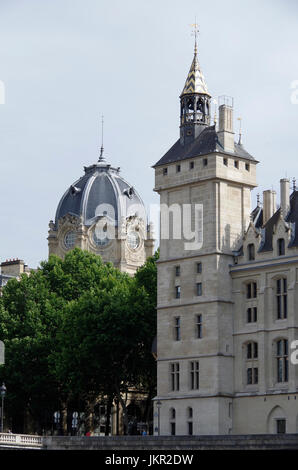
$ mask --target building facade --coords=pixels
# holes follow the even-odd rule
[[[236,140],[233,127],[233,100],[227,96],[219,98],[218,119],[211,119],[211,99],[198,60],[197,45],[195,44],[194,58],[180,98],[180,138],[155,165],[155,190],[160,194],[161,214],[160,258],[158,264],[157,346],[157,396],[155,400],[155,432],[162,435],[280,433],[298,431],[298,368],[290,362],[291,343],[297,337],[298,319],[297,305],[298,285],[298,190],[290,193],[289,180],[281,179],[281,205],[277,210],[275,192],[270,190],[263,193],[263,203],[251,211],[251,192],[256,186],[256,167],[258,162],[244,149],[240,132]]]

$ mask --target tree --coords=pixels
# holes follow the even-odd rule
[[[10,280],[3,290],[3,295],[0,301],[0,339],[6,343],[6,363],[0,372],[0,379],[5,380],[9,393],[7,397],[7,410],[18,422],[25,409],[32,420],[38,422],[38,432],[46,423],[43,415],[46,407],[52,417],[54,410],[64,409],[64,427],[66,431],[66,412],[70,402],[83,403],[90,415],[100,397],[108,397],[109,404],[116,396],[121,403],[127,428],[128,420],[126,406],[123,395],[132,387],[145,389],[155,387],[155,365],[151,355],[151,345],[156,329],[155,307],[156,303],[156,256],[148,260],[144,267],[140,268],[134,278],[122,273],[111,264],[104,264],[99,256],[76,248],[68,253],[64,260],[52,255],[47,262],[42,262],[40,268],[29,276],[23,275],[20,280]]]

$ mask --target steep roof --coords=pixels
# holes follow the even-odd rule
[[[294,191],[290,197],[290,208],[288,214],[285,215],[285,222],[292,224],[292,230],[293,230],[289,247],[298,247],[298,191]],[[281,209],[279,208],[266,223],[264,226],[264,239],[259,252],[273,251],[273,235],[274,229],[280,217]]]
[[[183,160],[210,153],[217,152],[226,153],[219,142],[217,132],[214,125],[205,128],[198,136],[195,140],[188,145],[183,146],[179,138],[174,144],[154,166],[155,167],[176,162],[177,161]],[[255,160],[244,148],[242,144],[234,143],[234,152],[232,155],[242,158],[255,161]]]
[[[200,94],[206,94],[210,96],[206,84],[205,79],[201,70],[198,59],[196,48],[195,50],[194,57],[191,66],[181,95],[197,93]]]

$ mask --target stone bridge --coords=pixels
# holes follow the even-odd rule
[[[54,450],[103,450],[107,451],[144,450],[222,450],[298,450],[298,434],[235,435],[185,436],[111,436],[107,437],[101,436],[44,436],[28,435],[5,433],[0,433],[0,449],[19,449]]]

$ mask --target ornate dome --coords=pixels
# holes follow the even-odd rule
[[[115,226],[119,226],[123,217],[126,218],[133,216],[137,216],[146,223],[146,214],[144,205],[140,197],[132,185],[125,181],[120,175],[120,168],[115,168],[102,160],[97,163],[84,168],[86,174],[72,184],[67,190],[61,199],[58,206],[55,219],[55,226],[58,227],[58,220],[68,214],[79,217],[85,226],[90,226],[95,223],[97,218],[101,216],[105,216],[114,221]]]

